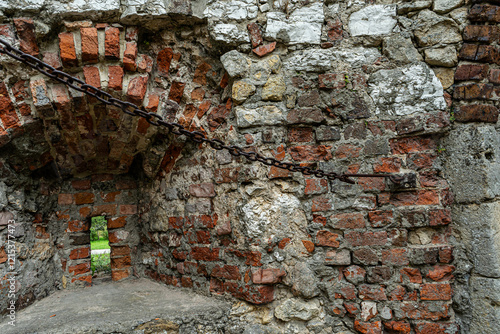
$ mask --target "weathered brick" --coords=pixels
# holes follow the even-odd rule
[[[69,258],[72,260],[81,259],[90,257],[90,247],[81,247],[83,248],[79,248],[73,249],[70,253]]]
[[[262,57],[274,51],[277,44],[277,42],[273,42],[268,44],[259,46],[253,49],[252,51],[257,55],[260,57]]]
[[[168,98],[173,101],[180,103],[182,99],[185,86],[185,83],[174,81],[172,84],[170,89]]]
[[[20,50],[31,55],[35,56],[39,56],[39,49],[37,44],[35,30],[35,26],[33,20],[28,18],[18,18],[13,20],[20,42]]]
[[[170,67],[173,55],[173,51],[171,48],[167,48],[160,51],[157,56],[157,61],[158,71],[160,76],[168,76],[168,74]]]
[[[490,84],[478,83],[468,84],[460,86],[455,86],[453,95],[454,99],[462,100],[479,99],[491,99],[494,92],[494,86]]]
[[[332,227],[340,229],[358,229],[366,227],[366,223],[363,214],[359,213],[345,213],[334,215],[330,217],[331,225]]]
[[[263,40],[260,28],[257,23],[253,22],[249,24],[248,23],[247,28],[249,32],[250,38],[252,44],[252,48],[254,48],[262,44]]]
[[[81,43],[82,61],[89,63],[98,63],[98,42],[97,29],[89,27],[89,28],[80,28],[81,39]]]
[[[385,289],[381,286],[375,285],[371,285],[363,284],[358,287],[358,294],[360,299],[367,300],[387,300],[387,297],[385,293]]]
[[[119,59],[120,57],[120,33],[119,28],[113,27],[107,27],[105,30],[105,57],[109,59]]]
[[[364,248],[362,249],[358,249],[354,251],[353,252],[353,262],[358,264],[369,265],[374,265],[378,264],[379,261],[378,256],[372,249],[368,248]]]
[[[216,194],[214,188],[214,184],[212,183],[203,183],[201,184],[190,185],[189,187],[189,191],[192,196],[199,197],[215,197]]]
[[[382,264],[387,265],[391,265],[400,266],[407,265],[409,262],[406,249],[400,248],[402,249],[397,249],[383,250],[382,253]]]
[[[490,45],[478,45],[474,44],[464,43],[459,53],[459,58],[464,60],[468,60],[482,62],[499,64],[500,60],[500,54],[498,48],[494,46]]]
[[[404,268],[400,270],[401,276],[401,282],[404,282],[405,279],[408,279],[410,283],[418,283],[418,284],[422,283],[422,276],[419,269],[417,268]]]
[[[214,172],[214,176],[215,182],[219,184],[222,183],[226,183],[237,182],[240,169],[241,168],[223,168],[221,169],[215,169]]]
[[[452,290],[450,284],[423,284],[420,288],[420,294],[421,300],[451,300],[452,294]]]
[[[498,119],[499,113],[498,109],[492,105],[472,104],[474,105],[467,105],[461,106],[455,113],[455,120],[462,122],[483,122],[496,123]]]
[[[475,22],[500,22],[500,7],[492,5],[484,4],[475,4],[470,8],[468,17],[470,21]]]
[[[129,256],[124,256],[122,257],[117,257],[119,258],[112,257],[111,260],[111,268],[114,269],[123,269],[131,266],[131,257]]]
[[[448,315],[449,304],[436,302],[431,304],[427,303],[407,302],[403,302],[401,305],[402,317],[414,320],[431,320],[435,321],[442,320],[448,318],[449,314]]]
[[[387,232],[383,231],[379,232],[357,232],[349,231],[344,234],[344,239],[352,246],[374,246],[379,245],[381,246],[387,244],[388,240],[387,236]]]
[[[314,124],[321,123],[325,118],[325,117],[319,108],[298,108],[297,109],[293,109],[288,112],[287,119],[288,124]]]
[[[136,214],[138,210],[137,205],[120,205],[120,214],[125,215],[131,215]]]
[[[140,105],[142,102],[145,96],[147,89],[148,77],[146,76],[137,76],[130,80],[127,91],[127,96],[132,102]]]
[[[472,65],[461,65],[457,67],[455,74],[455,81],[472,80],[481,80],[485,79],[488,73],[489,66],[485,64],[483,65],[476,64]],[[490,75],[491,77],[491,72]]]
[[[10,98],[8,93],[7,88],[4,82],[0,82],[0,111],[1,109],[0,118],[5,129],[15,128],[20,127],[19,118],[14,108],[14,106]]]
[[[351,263],[351,258],[349,250],[343,249],[344,250],[339,250],[327,251],[325,255],[325,264],[328,265],[350,265]]]
[[[219,258],[219,248],[209,249],[211,248],[203,247],[193,247],[191,251],[191,255],[194,260],[203,261],[217,261]]]
[[[61,33],[57,36],[59,36],[59,40],[60,56],[64,67],[78,66],[78,60],[76,56],[76,51],[74,42],[74,38],[72,33]]]
[[[289,152],[293,160],[298,161],[329,161],[332,157],[331,146],[320,145],[316,146],[304,145],[302,146],[297,146],[289,148]]]
[[[123,74],[124,76],[123,68],[120,66],[109,66],[108,69],[108,76],[109,80],[108,84],[108,88],[111,89],[118,91],[122,91]]]
[[[426,277],[434,281],[439,282],[448,281],[454,278],[453,272],[455,271],[455,267],[450,265],[437,265],[430,269],[427,274]]]
[[[75,204],[79,205],[84,204],[90,204],[94,203],[95,197],[93,193],[75,193],[74,196]]]
[[[128,71],[136,71],[137,67],[136,65],[137,51],[138,53],[137,44],[134,42],[127,42],[125,46],[125,49],[123,59],[123,65],[125,70]]]
[[[346,74],[344,73],[327,73],[325,74],[319,74],[318,78],[319,86],[320,89],[342,89],[346,87]]]
[[[90,271],[90,262],[88,262],[86,263],[79,264],[72,266],[71,265],[68,269],[68,271],[74,275],[78,275],[86,273]]]
[[[498,38],[498,27],[491,25],[469,25],[464,28],[463,37],[464,41],[475,42],[479,42],[490,43]]]
[[[340,235],[325,230],[321,230],[317,232],[316,237],[316,245],[320,246],[339,247],[340,243],[338,239]]]
[[[97,88],[101,88],[101,82],[99,70],[96,66],[84,66],[83,71],[86,83],[93,86]]]
[[[388,334],[410,334],[411,332],[411,327],[409,323],[408,322],[400,321],[390,321],[388,322],[384,322],[384,326],[388,332]]]
[[[61,205],[68,205],[73,204],[73,196],[70,194],[59,194],[58,197],[58,204]]]
[[[328,183],[326,179],[306,179],[306,183],[305,187],[304,192],[306,195],[310,195],[326,193],[328,190]]]
[[[252,273],[252,282],[255,284],[275,284],[280,282],[282,278],[287,274],[284,270],[275,268],[270,268],[268,269],[259,269],[256,271]]]
[[[371,226],[374,227],[383,227],[388,225],[392,223],[393,221],[393,215],[392,211],[386,211],[378,210],[376,211],[372,211],[368,212],[368,218]]]
[[[332,209],[332,205],[330,200],[326,198],[322,197],[317,197],[312,200],[312,212],[325,211],[331,210]]]

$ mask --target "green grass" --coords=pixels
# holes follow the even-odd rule
[[[110,261],[110,254],[97,254],[95,255],[91,255],[91,266],[92,274],[103,272],[109,273],[111,272]]]
[[[102,240],[91,241],[91,250],[108,249],[110,249],[109,243],[108,239],[100,239]]]

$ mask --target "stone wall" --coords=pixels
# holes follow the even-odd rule
[[[493,5],[465,3],[461,0],[401,1],[158,1],[40,2],[24,1],[22,5],[8,0],[0,3],[3,19],[0,34],[24,51],[109,92],[189,128],[277,159],[335,172],[404,174],[406,181],[399,185],[382,178],[363,178],[353,185],[305,176],[251,162],[172,135],[52,81],[2,55],[1,117],[0,139],[3,168],[16,173],[19,182],[12,183],[10,174],[1,175],[8,188],[1,217],[15,216],[24,229],[35,231],[19,237],[19,245],[34,250],[43,240],[46,256],[30,255],[19,266],[19,295],[35,300],[55,289],[89,284],[88,227],[90,216],[106,214],[112,233],[113,278],[118,280],[141,276],[208,295],[222,295],[234,301],[232,316],[256,325],[250,330],[275,333],[494,333],[498,322],[498,225],[496,197],[498,192],[496,87],[497,81],[497,7]],[[15,204],[23,189],[38,205]],[[5,254],[0,252],[0,270],[7,272]],[[39,276],[30,277],[30,268],[38,268]],[[0,306],[6,304],[3,284]],[[4,241],[7,230],[2,224],[1,235]],[[20,297],[19,307],[29,303]]]

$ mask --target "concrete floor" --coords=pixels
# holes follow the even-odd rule
[[[184,323],[189,323],[190,319],[219,319],[224,317],[229,313],[230,305],[217,299],[205,297],[181,289],[168,287],[147,279],[138,279],[121,282],[111,282],[98,284],[88,288],[58,291],[20,311],[16,315],[16,327],[9,326],[4,316],[0,321],[0,334],[36,334],[69,333],[73,334],[82,333],[138,333],[143,332],[135,330],[138,325],[159,319],[171,320],[182,319]]]

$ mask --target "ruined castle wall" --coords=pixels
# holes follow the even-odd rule
[[[27,257],[48,280],[33,280],[33,292],[90,284],[86,235],[90,215],[104,214],[112,221],[122,219],[112,232],[118,236],[114,278],[120,280],[143,275],[166,284],[194,290],[202,294],[224,296],[234,301],[233,316],[254,324],[253,330],[282,333],[494,333],[498,325],[498,167],[496,160],[498,146],[496,94],[498,53],[497,6],[459,0],[407,1],[146,1],[34,2],[1,1],[4,20],[0,33],[26,51],[92,84],[189,128],[283,161],[344,173],[400,173],[406,181],[399,185],[382,178],[360,178],[356,185],[301,175],[256,163],[155,130],[146,121],[119,114],[119,110],[65,89],[33,71],[23,75],[19,65],[3,56],[3,81],[10,99],[3,101],[14,117],[2,117],[2,149],[18,146],[30,132],[19,133],[31,122],[43,124],[45,141],[29,167],[19,171],[26,180],[41,178],[56,188],[48,193],[37,192],[52,204],[38,206],[32,214],[41,214],[49,232],[49,266],[38,265],[34,256]],[[28,266],[21,265],[20,289],[27,289]],[[3,152],[4,165],[12,165],[11,150]],[[34,240],[27,235],[19,241],[31,249]],[[50,177],[45,169],[53,163],[58,174]],[[4,210],[18,215],[23,210],[7,206]]]

